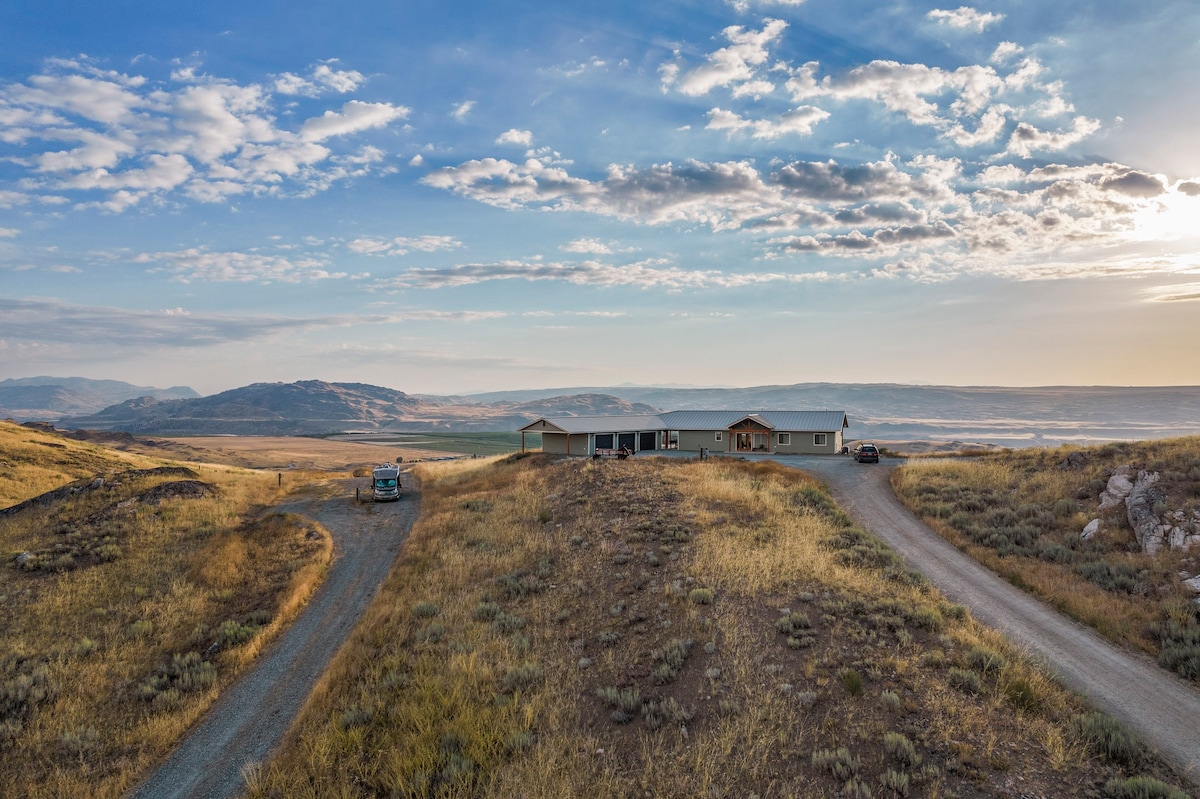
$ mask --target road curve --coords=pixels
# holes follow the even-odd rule
[[[951,600],[968,608],[976,619],[1000,631],[1058,675],[1061,681],[1136,733],[1194,784],[1200,787],[1200,689],[1162,669],[1150,658],[1121,648],[1013,586],[956,549],[917,518],[895,497],[888,476],[896,461],[885,459],[878,465],[856,463],[850,457],[815,457],[786,458],[788,463],[809,472],[825,482],[843,509],[859,524],[894,548],[910,566],[923,574]]]
[[[399,502],[386,504],[356,503],[352,496],[355,481],[346,481],[344,496],[329,500],[302,500],[282,506],[278,510],[296,513],[319,522],[331,532],[334,542],[334,558],[326,577],[302,613],[260,657],[256,665],[225,692],[169,758],[131,795],[136,799],[227,799],[243,792],[245,768],[264,761],[282,739],[313,687],[372,599],[392,565],[418,514],[418,494],[406,493]]]

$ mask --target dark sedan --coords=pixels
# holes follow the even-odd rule
[[[869,462],[874,463],[879,463],[879,451],[875,445],[867,443],[859,444],[853,451],[854,460],[861,463]]]

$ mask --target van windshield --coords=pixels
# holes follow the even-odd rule
[[[384,488],[389,488],[397,486],[397,480],[393,478],[382,478],[380,479],[376,479],[375,484],[377,487]]]

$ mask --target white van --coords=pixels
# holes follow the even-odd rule
[[[399,501],[399,466],[387,462],[373,469],[373,501]]]

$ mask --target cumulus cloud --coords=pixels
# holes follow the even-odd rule
[[[981,33],[988,27],[998,23],[1004,19],[1006,15],[987,12],[981,12],[973,8],[962,6],[954,10],[935,9],[928,12],[926,18],[942,26],[957,30],[977,33]]]
[[[333,67],[337,60],[314,65],[308,76],[304,77],[291,73],[284,73],[276,78],[274,84],[275,91],[284,95],[300,95],[315,97],[328,92],[347,93],[355,90],[365,82],[365,76],[354,70],[340,70]]]
[[[347,243],[347,248],[362,255],[381,256],[401,256],[413,251],[429,253],[460,248],[463,244],[452,236],[424,235],[415,237],[375,238],[359,238]]]
[[[531,146],[533,142],[533,135],[531,131],[526,130],[510,129],[499,136],[496,140],[496,144],[503,145],[515,145],[527,147]]]
[[[319,257],[294,257],[258,252],[215,252],[202,248],[190,248],[185,250],[139,254],[132,259],[135,263],[148,264],[152,272],[165,272],[182,282],[293,283],[348,277],[347,272],[329,272],[327,260]]]
[[[384,127],[394,120],[406,118],[410,112],[410,108],[383,103],[366,103],[358,101],[350,101],[343,105],[341,114],[328,109],[322,116],[309,119],[301,126],[301,137],[307,141],[321,141],[330,137],[347,135],[371,128]]]
[[[476,104],[475,100],[468,100],[454,105],[451,116],[458,121],[462,122],[468,117]]]
[[[673,87],[685,95],[701,96],[718,87],[744,87],[748,84],[754,83],[754,91],[761,91],[773,84],[763,80],[758,70],[765,64],[769,55],[769,46],[779,38],[787,27],[787,22],[767,18],[761,30],[747,29],[741,26],[729,26],[722,32],[731,44],[710,54],[705,64],[683,72],[678,65],[665,65],[660,74],[664,88]]]
[[[0,139],[17,151],[9,160],[26,171],[25,193],[0,198],[1,205],[23,202],[62,202],[70,192],[77,208],[97,207],[116,213],[155,197],[217,202],[245,194],[307,195],[334,183],[370,173],[379,162],[378,151],[350,142],[356,137],[407,117],[411,110],[403,106],[352,100],[283,128],[274,113],[276,96],[348,93],[366,80],[356,71],[336,68],[331,61],[316,65],[305,78],[287,72],[267,83],[242,84],[200,73],[193,67],[176,69],[169,81],[153,81],[141,76],[103,70],[87,60],[49,60],[43,72],[20,83],[0,85]]]
[[[816,125],[830,117],[830,113],[814,106],[800,106],[792,110],[784,113],[775,119],[746,119],[733,112],[715,108],[709,112],[709,122],[706,127],[711,130],[721,130],[731,132],[748,132],[756,139],[776,139],[786,135],[806,135],[811,134]]]
[[[612,250],[610,246],[594,238],[580,238],[561,246],[563,251],[583,254],[604,255],[612,254]]]

